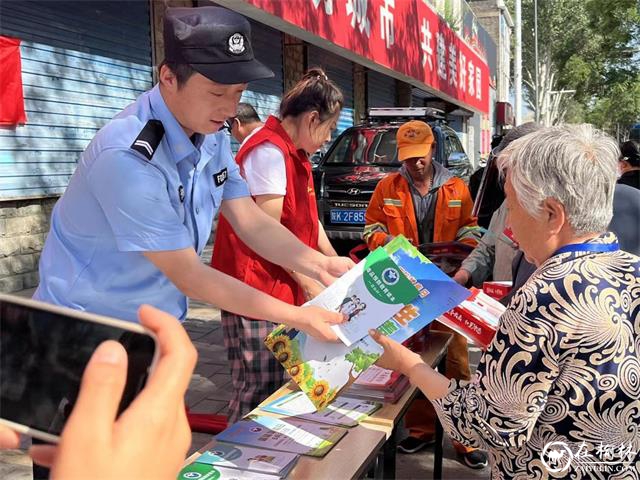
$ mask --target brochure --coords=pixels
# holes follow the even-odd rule
[[[222,467],[276,475],[280,477],[285,477],[295,464],[299,456],[295,454],[291,453],[275,451],[269,451],[261,449],[218,442],[212,449],[204,453],[196,459],[196,462]]]
[[[346,315],[348,319],[346,323],[332,327],[344,344],[349,346],[366,336],[369,329],[376,328],[382,323],[400,310],[418,295],[418,291],[415,287],[402,273],[399,268],[383,248],[378,248],[374,252],[313,299],[305,304],[318,306],[328,310],[338,311]]]
[[[466,337],[470,341],[476,344],[486,351],[492,341],[499,326],[499,319],[504,312],[506,307],[482,291],[472,287],[472,296],[450,311],[444,313],[440,319],[440,322]]]
[[[317,457],[323,457],[346,434],[347,430],[340,427],[304,421],[296,419],[281,419],[258,415],[250,415],[244,419],[232,425],[218,435],[216,439],[221,442],[241,444],[256,447],[260,449],[269,449]]]
[[[280,477],[276,475],[269,475],[248,471],[244,471],[211,465],[203,463],[195,462],[183,468],[178,475],[178,480],[264,480],[278,480]]]
[[[377,402],[353,399],[345,397],[339,397],[330,405],[317,412],[314,405],[309,399],[304,392],[299,391],[288,394],[262,407],[261,410],[281,415],[292,416],[302,419],[316,422],[347,427],[352,427],[357,425],[367,417],[383,406]]]
[[[338,395],[343,388],[354,382],[357,377],[377,360],[382,353],[382,349],[368,334],[350,346],[340,343],[330,343],[318,341],[302,332],[280,325],[264,340],[266,344],[300,388],[306,394],[317,409],[321,409],[330,404]],[[399,236],[383,247],[403,274],[417,289],[418,295],[399,311],[376,327],[378,331],[399,342],[404,341],[426,326],[443,313],[451,309],[471,295],[468,290],[456,283],[416,250],[405,237]]]

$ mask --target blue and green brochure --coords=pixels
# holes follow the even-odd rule
[[[426,258],[403,236],[398,236],[384,247],[375,251],[309,303],[342,312],[351,317],[350,321],[340,326],[342,330],[337,332],[342,342],[336,343],[321,342],[295,329],[280,325],[265,339],[265,343],[318,410],[331,403],[343,389],[353,383],[357,377],[381,356],[382,349],[368,334],[368,329],[373,328],[397,341],[402,342],[424,328],[443,313],[451,309],[469,297],[470,292],[451,279]],[[361,308],[364,302],[368,308]]]

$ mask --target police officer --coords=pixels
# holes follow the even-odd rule
[[[349,258],[327,257],[304,245],[283,226],[266,214],[253,202],[231,154],[228,135],[218,131],[226,119],[233,116],[247,82],[272,77],[273,73],[253,57],[248,20],[236,13],[217,7],[167,9],[164,24],[165,60],[159,67],[159,83],[122,111],[97,134],[83,153],[68,187],[52,212],[51,227],[40,261],[40,284],[33,298],[53,303],[133,321],[140,303],[151,304],[183,320],[187,313],[187,296],[248,317],[285,323],[326,341],[337,339],[329,324],[343,321],[342,315],[313,307],[294,307],[250,287],[202,263],[199,256],[209,236],[215,214],[220,208],[242,240],[261,256],[288,269],[298,271],[327,285],[353,265]]]

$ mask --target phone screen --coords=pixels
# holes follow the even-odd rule
[[[119,413],[125,409],[143,387],[154,358],[155,342],[150,335],[131,331],[120,327],[107,325],[6,301],[0,300],[0,417],[7,420],[53,435],[59,436],[76,400],[84,368],[98,345],[106,340],[116,340],[124,346],[128,354],[128,375]]]

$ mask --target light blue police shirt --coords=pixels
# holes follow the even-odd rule
[[[34,299],[132,321],[137,321],[137,308],[145,302],[181,318],[186,318],[188,300],[159,269],[143,256],[143,252],[176,250],[191,247],[200,255],[211,232],[213,219],[223,200],[249,196],[249,191],[232,156],[228,135],[222,132],[207,136],[195,135],[193,144],[167,107],[157,86],[142,95],[99,131],[84,152],[65,192],[53,210],[50,230],[40,260],[40,284],[34,295]],[[153,119],[161,121],[166,133],[150,158],[131,148],[148,121]]]

